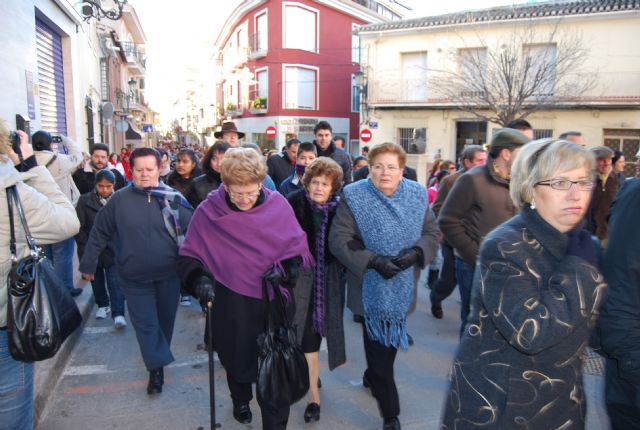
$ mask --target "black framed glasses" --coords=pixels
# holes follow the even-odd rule
[[[572,181],[567,179],[558,178],[542,181],[540,181],[535,184],[536,186],[541,185],[550,187],[557,190],[569,190],[575,183],[581,191],[591,191],[595,185],[594,181],[590,180],[584,180]]]

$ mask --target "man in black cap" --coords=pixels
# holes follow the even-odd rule
[[[110,170],[113,174],[115,178],[115,182],[114,189],[117,190],[125,186],[125,180],[121,173],[114,168],[108,161],[109,149],[107,145],[100,143],[95,143],[91,149],[91,157],[84,167],[76,171],[73,175],[73,179],[80,193],[84,194],[94,190],[95,178],[96,173],[101,170],[106,169]]]
[[[298,147],[301,142],[297,139],[293,138],[286,142],[286,145],[279,154],[272,155],[267,160],[268,174],[273,180],[277,188],[279,188],[282,182],[292,174],[295,166]]]
[[[516,214],[516,210],[509,195],[509,187],[511,166],[521,146],[529,142],[529,138],[518,130],[507,128],[495,130],[488,152],[489,158],[485,165],[474,167],[460,176],[446,198],[439,214],[438,223],[444,237],[454,250],[456,274],[462,302],[461,309],[461,335],[466,324],[470,306],[470,296],[476,260],[481,242],[490,231]]]
[[[53,138],[49,132],[40,129],[32,137],[32,144],[38,165],[46,166],[62,191],[73,205],[77,204],[80,194],[72,178],[73,174],[82,163],[83,157],[80,147],[74,141],[62,135],[62,142],[68,150],[68,154],[52,151],[51,146]],[[73,282],[73,258],[75,247],[75,239],[71,237],[63,241],[46,246],[45,250],[51,260],[56,273],[74,297],[80,294],[84,291],[80,288],[75,288]]]
[[[214,137],[221,140],[226,143],[232,148],[239,147],[239,140],[245,137],[245,133],[238,131],[238,130],[234,122],[229,121],[222,124],[221,130],[215,132]]]

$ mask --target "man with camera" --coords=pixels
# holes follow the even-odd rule
[[[62,136],[60,142],[66,146],[69,154],[57,153],[53,152],[51,147],[54,140],[53,136],[48,132],[40,130],[33,134],[32,141],[34,152],[38,165],[47,167],[60,189],[75,207],[77,203],[80,193],[73,180],[72,176],[81,164],[83,157],[80,147],[73,141],[66,136]],[[74,297],[79,295],[84,291],[80,288],[75,288],[73,282],[73,271],[74,237],[47,246],[46,250],[51,259],[56,272]]]

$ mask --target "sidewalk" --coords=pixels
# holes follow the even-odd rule
[[[38,428],[42,430],[83,430],[89,428],[110,428],[122,430],[209,429],[207,354],[202,349],[202,336],[205,319],[195,301],[190,308],[179,307],[172,347],[176,361],[165,370],[166,382],[162,395],[151,399],[146,393],[147,373],[143,365],[132,326],[119,333],[113,329],[111,320],[97,320],[91,315],[52,396]],[[428,310],[428,291],[421,286],[419,293],[419,308],[409,319],[409,327],[416,344],[406,352],[399,352],[396,364],[396,378],[400,395],[402,412],[400,418],[403,428],[407,430],[437,429],[447,383],[447,375],[458,342],[459,306],[456,293],[444,303],[445,318],[441,320],[434,319]],[[365,363],[360,325],[352,322],[350,313],[346,311],[345,322],[348,362],[331,373],[326,367],[326,348],[321,351],[322,406],[321,421],[305,425],[303,418],[306,399],[291,407],[288,429],[338,430],[379,429],[382,423],[374,400],[360,382]],[[240,425],[232,418],[232,409],[223,369],[216,363],[216,392],[217,418],[224,429],[261,429],[260,411],[255,401],[251,402],[253,421],[250,425]],[[588,430],[607,430],[606,417],[602,404],[603,377],[598,375],[586,375],[586,388],[588,399]]]

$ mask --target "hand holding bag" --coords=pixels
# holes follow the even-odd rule
[[[8,279],[8,301],[7,330],[9,341],[9,349],[13,358],[20,361],[29,362],[45,360],[55,355],[64,341],[82,323],[82,318],[75,302],[55,272],[50,260],[46,258],[31,236],[16,186],[6,188],[11,232],[10,248],[12,259],[12,264]],[[16,248],[16,237],[13,211],[14,205],[24,229],[28,246],[30,250],[30,255],[18,260]]]
[[[259,356],[258,373],[256,389],[257,395],[262,403],[273,409],[278,409],[289,406],[305,396],[309,388],[309,375],[308,365],[303,352],[296,339],[296,332],[289,322],[286,315],[285,304],[279,285],[272,282],[278,277],[273,275],[273,269],[263,276],[262,283],[266,311],[265,333],[258,338]],[[269,302],[269,285],[273,291],[273,300]],[[275,313],[271,307],[275,307]]]

